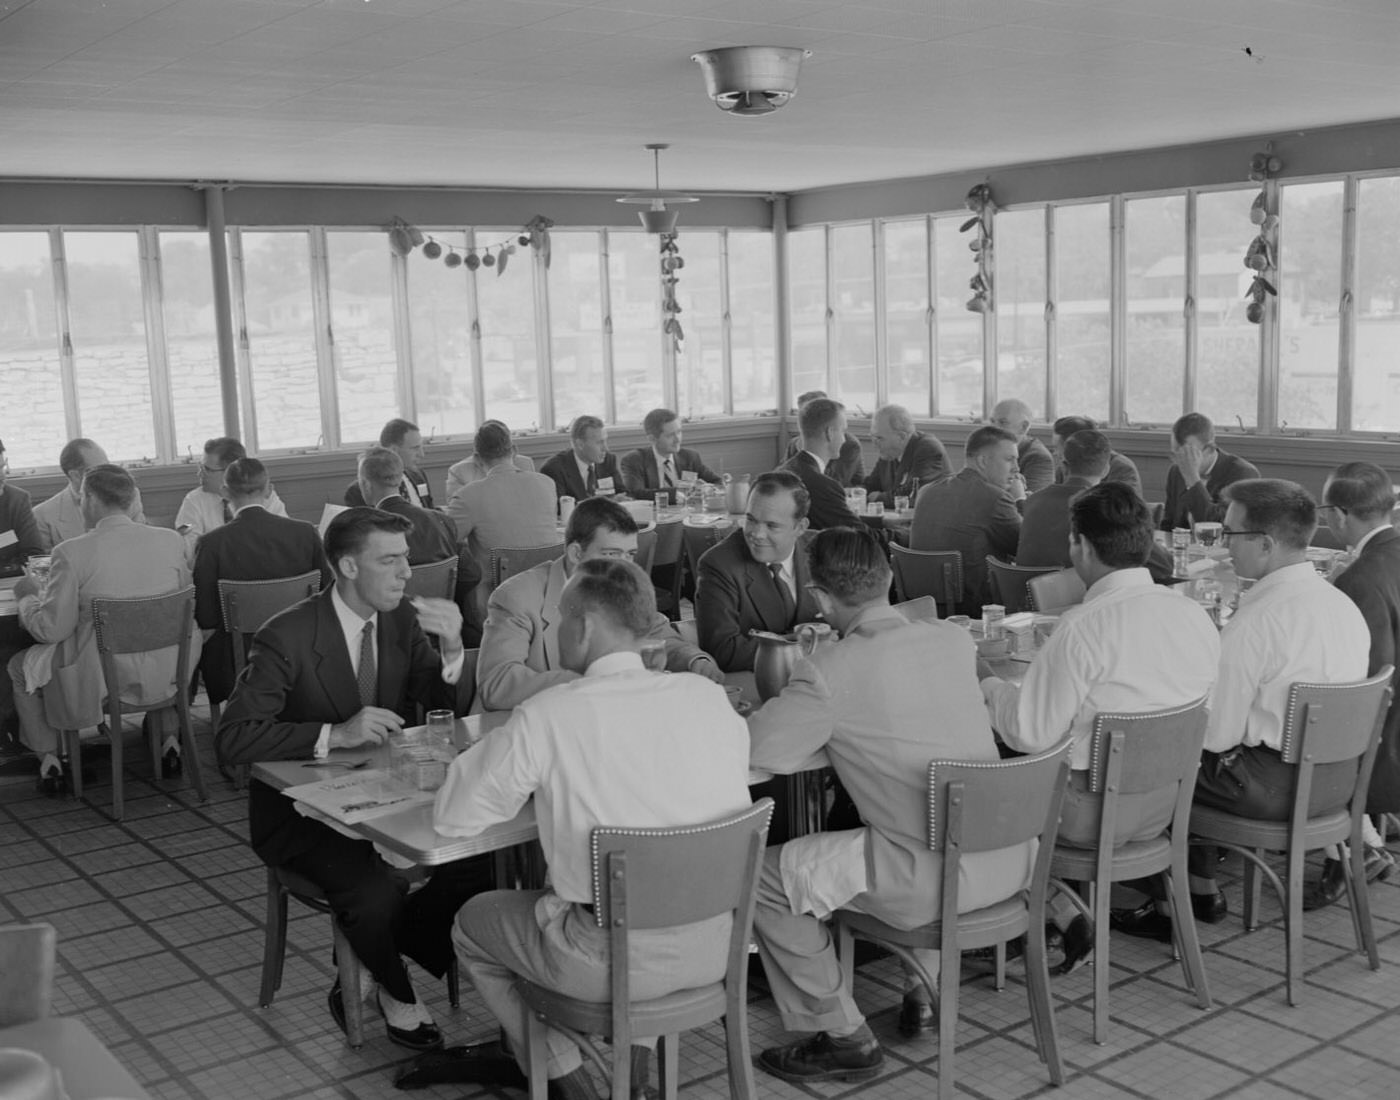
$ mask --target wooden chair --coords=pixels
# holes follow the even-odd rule
[[[1243,920],[1247,931],[1256,928],[1261,873],[1268,879],[1281,904],[1285,918],[1287,994],[1288,1004],[1297,1006],[1301,992],[1303,865],[1306,852],[1340,843],[1349,844],[1349,858],[1342,861],[1358,949],[1366,953],[1372,970],[1380,965],[1363,865],[1365,850],[1360,827],[1385,716],[1391,701],[1393,666],[1387,666],[1374,677],[1347,684],[1294,683],[1289,690],[1281,752],[1284,762],[1297,767],[1291,810],[1287,821],[1261,821],[1202,806],[1193,807],[1190,819],[1191,842],[1229,847],[1245,857]],[[1347,808],[1316,817],[1308,815],[1315,766],[1357,760],[1357,778]],[[1283,852],[1286,860],[1286,886],[1264,859],[1264,852]]]
[[[1056,879],[1093,883],[1092,909],[1060,882],[1066,894],[1094,924],[1094,1040],[1106,1043],[1109,982],[1109,899],[1111,884],[1167,872],[1175,936],[1188,987],[1195,991],[1200,1008],[1210,1008],[1211,1004],[1191,903],[1187,873],[1187,836],[1192,796],[1206,729],[1206,700],[1202,698],[1187,706],[1148,713],[1123,714],[1099,713],[1094,719],[1088,775],[1089,789],[1103,798],[1095,848],[1072,847],[1061,842],[1054,850],[1050,874]],[[1120,796],[1145,794],[1166,789],[1174,791],[1175,803],[1168,829],[1152,839],[1114,845]]]
[[[1006,563],[988,554],[986,561],[992,593],[996,600],[1004,606],[1008,615],[1017,613],[1034,608],[1034,600],[1029,588],[1029,582],[1036,577],[1059,573],[1061,568],[1050,566],[1046,567],[1022,566]]]
[[[758,880],[773,803],[766,797],[733,817],[691,827],[641,829],[597,827],[592,834],[595,921],[608,931],[611,960],[611,999],[600,1003],[581,1001],[524,980],[516,984],[527,1010],[530,1100],[546,1100],[546,1030],[551,1027],[571,1036],[610,1079],[612,1096],[629,1097],[631,1044],[635,1038],[659,1037],[661,1088],[667,1100],[676,1098],[680,1065],[678,1033],[721,1018],[725,1019],[730,1095],[738,1100],[756,1100],[749,1048],[746,1003],[750,935]],[[727,912],[734,915],[724,978],[714,984],[643,1001],[632,1000],[629,991],[629,938],[631,931],[671,927],[703,920]],[[611,1041],[611,1064],[587,1038],[599,1034]]]
[[[905,618],[911,621],[937,621],[939,617],[937,603],[932,596],[923,596],[894,605],[896,610],[900,611]]]
[[[542,562],[551,561],[563,555],[565,548],[563,542],[549,545],[527,548],[498,548],[490,550],[489,569],[489,580],[493,589],[509,577],[526,570]]]
[[[1085,585],[1074,569],[1070,568],[1033,577],[1027,581],[1033,611],[1047,613],[1057,613],[1082,602],[1086,591]]]
[[[454,556],[435,562],[411,566],[411,576],[405,587],[405,597],[416,596],[454,600],[458,565],[458,559]]]
[[[944,615],[951,614],[963,600],[964,579],[962,558],[960,551],[924,551],[914,550],[891,543],[891,563],[896,596],[899,601],[904,602],[926,595],[931,596],[942,606]]]
[[[877,944],[897,955],[937,998],[939,1006],[938,1098],[948,1100],[954,1098],[954,1055],[962,950],[996,945],[999,981],[1004,965],[1004,944],[1020,936],[1026,935],[1026,976],[1032,1023],[1040,1057],[1048,1065],[1052,1083],[1063,1083],[1064,1070],[1058,1047],[1046,959],[1044,909],[1052,851],[1069,770],[1069,740],[1044,753],[1001,761],[933,761],[929,766],[929,848],[942,855],[941,907],[939,920],[911,930],[898,929],[868,914],[839,909],[833,919],[847,989],[853,981],[854,941],[857,937]],[[1038,850],[1029,887],[1003,901],[969,912],[958,913],[960,866],[965,855],[1019,844],[1038,839]],[[940,975],[936,983],[913,952],[920,949],[941,951]]]
[[[706,551],[731,534],[736,529],[731,525],[690,526],[681,523],[682,532],[683,554],[687,567],[694,576],[698,577],[698,563],[700,558]]]
[[[107,723],[110,730],[114,819],[123,819],[123,747],[122,718],[123,714],[153,712],[173,706],[177,709],[184,758],[200,801],[208,800],[190,716],[189,701],[191,635],[194,628],[194,589],[192,585],[163,596],[136,598],[95,598],[92,605],[95,637],[107,698]],[[176,668],[170,696],[138,705],[124,703],[121,697],[123,679],[114,659],[120,655],[144,653],[167,648],[177,649]],[[74,794],[82,798],[81,740],[77,730],[63,730],[62,734],[70,764]],[[154,775],[160,777],[161,742],[154,730],[148,735]]]
[[[644,563],[640,552],[637,560],[649,576],[654,576],[656,570],[667,566],[671,567],[665,588],[657,584],[655,591],[657,606],[671,621],[679,620],[684,570],[684,523],[677,521],[657,523],[653,531],[643,533],[652,535],[650,555]]]
[[[364,1006],[359,996],[361,964],[339,924],[323,891],[309,880],[290,871],[268,866],[266,870],[266,911],[262,973],[259,1001],[260,1007],[269,1008],[281,984],[285,958],[288,899],[293,898],[308,907],[331,916],[334,950],[345,1010],[347,1044],[357,1050],[364,1042]],[[454,955],[445,976],[451,1007],[459,1007],[460,983],[458,965]]]
[[[56,948],[56,932],[53,926],[46,923],[0,926],[0,1029],[45,1018],[50,1014],[55,970]]]

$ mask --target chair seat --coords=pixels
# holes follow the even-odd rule
[[[724,1015],[726,1011],[726,991],[722,981],[707,985],[679,991],[649,1000],[631,1000],[629,1011],[633,1036],[661,1036],[702,1026]],[[576,999],[524,980],[516,984],[516,989],[527,1006],[575,1030],[589,1034],[609,1035],[612,1027],[612,1007],[610,1002],[593,1002]]]
[[[976,910],[959,914],[957,924],[957,936],[960,948],[966,950],[995,945],[1023,934],[1028,929],[1028,917],[1025,897],[1019,893],[1010,898]],[[914,949],[939,949],[941,944],[942,921],[936,921],[908,930],[896,928],[869,914],[844,909],[839,911],[839,919],[860,936]]]
[[[1122,881],[1158,873],[1169,866],[1171,858],[1170,840],[1166,833],[1148,840],[1124,844],[1113,850],[1110,873],[1112,881]],[[1056,878],[1076,880],[1092,880],[1096,877],[1098,854],[1096,850],[1057,844],[1052,860],[1051,875]]]
[[[1202,838],[1236,844],[1243,847],[1282,851],[1288,850],[1289,823],[1285,821],[1265,821],[1235,815],[1209,807],[1192,807],[1189,832]],[[1350,816],[1345,809],[1307,820],[1303,830],[1305,849],[1310,850],[1348,840],[1351,829]]]

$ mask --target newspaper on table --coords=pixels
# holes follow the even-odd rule
[[[355,772],[315,782],[297,785],[283,789],[282,793],[299,803],[341,823],[352,825],[434,801],[435,791],[415,789],[395,778],[389,770],[376,769]]]

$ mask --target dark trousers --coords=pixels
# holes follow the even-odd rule
[[[318,822],[307,820],[302,827],[317,831],[312,846],[281,865],[317,884],[326,894],[338,922],[356,954],[391,997],[408,1004],[416,1000],[402,957],[406,955],[436,977],[443,976],[453,955],[450,933],[457,911],[473,895],[493,888],[492,863],[490,856],[461,860],[435,868],[425,886],[409,894],[407,880],[380,857],[370,842],[350,838]],[[357,996],[357,991],[346,990],[344,996]]]

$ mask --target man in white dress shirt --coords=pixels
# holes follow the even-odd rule
[[[471,751],[456,758],[437,797],[433,824],[445,836],[472,836],[514,817],[533,795],[552,884],[545,890],[489,892],[471,900],[460,910],[453,935],[459,961],[505,1032],[517,1059],[525,1057],[524,1010],[514,984],[523,978],[581,999],[605,1001],[610,987],[608,931],[594,923],[589,839],[595,826],[617,824],[643,828],[698,824],[741,811],[751,803],[747,783],[749,740],[745,722],[733,711],[722,688],[698,675],[653,673],[644,667],[639,651],[656,615],[652,585],[640,568],[628,561],[599,559],[580,563],[564,591],[559,637],[565,665],[583,676],[535,695]],[[642,1000],[718,981],[725,969],[731,917],[724,915],[684,927],[632,933],[631,993]],[[550,1030],[547,1067],[551,1093],[563,1100],[597,1100],[573,1040]],[[646,1048],[634,1047],[633,1097],[646,1080]]]
[[[234,509],[223,489],[224,471],[234,462],[247,457],[246,447],[238,440],[230,437],[218,437],[205,441],[202,460],[197,468],[197,485],[183,498],[175,520],[175,530],[185,538],[189,557],[193,561],[196,544],[204,534],[221,527],[232,519]],[[269,483],[265,503],[260,504],[269,514],[286,517],[286,507]]]
[[[65,540],[79,536],[87,530],[81,503],[83,477],[88,469],[109,463],[105,451],[91,439],[77,438],[66,443],[59,455],[60,468],[68,482],[67,487],[33,508],[33,514],[46,553]],[[137,524],[146,524],[138,487],[130,514]]]
[[[1304,488],[1290,481],[1249,478],[1229,485],[1221,494],[1227,503],[1222,538],[1240,580],[1254,580],[1221,635],[1221,659],[1194,798],[1197,803],[1259,820],[1286,821],[1293,797],[1294,765],[1285,764],[1280,754],[1289,689],[1294,682],[1342,683],[1362,679],[1367,673],[1371,634],[1357,605],[1317,574],[1305,554],[1317,525],[1317,505]],[[1310,809],[1317,815],[1345,806],[1355,782],[1355,762],[1317,766],[1314,775]],[[1149,904],[1114,914],[1114,927],[1134,935],[1170,940],[1170,918]],[[1218,893],[1207,849],[1195,845],[1190,852],[1191,891],[1199,920],[1201,896]]]

